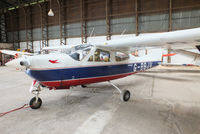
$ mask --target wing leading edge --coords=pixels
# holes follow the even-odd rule
[[[14,55],[12,56],[20,55],[18,56],[27,55],[29,56],[34,55],[32,53],[24,52],[15,51],[11,50],[0,50],[0,54],[1,53],[9,55]]]
[[[197,42],[200,43],[200,28],[195,28],[193,29],[181,30],[169,32],[159,33],[148,34],[144,34],[139,36],[131,37],[124,37],[123,39],[119,39],[108,41],[103,44],[98,44],[95,46],[100,46],[115,49],[122,49],[127,50],[134,47],[134,48],[147,47],[160,47],[167,46],[184,45],[184,44],[186,45]]]

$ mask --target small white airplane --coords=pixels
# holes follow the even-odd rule
[[[58,90],[59,89],[68,89],[73,86],[83,85],[82,86],[93,83],[108,81],[114,88],[118,90],[121,95],[121,101],[128,101],[130,98],[130,92],[127,90],[122,90],[120,89],[110,81],[116,79],[128,76],[151,68],[156,66],[160,64],[162,55],[162,52],[156,57],[150,55],[146,55],[141,57],[137,57],[130,54],[131,51],[137,49],[145,49],[149,47],[172,46],[183,44],[200,43],[200,28],[194,28],[196,29],[183,30],[170,32],[150,34],[134,37],[130,37],[114,40],[104,42],[106,43],[90,44],[84,44],[73,46],[66,46],[43,48],[44,51],[50,50],[59,51],[55,53],[35,55],[27,53],[23,54],[16,51],[1,50],[2,53],[9,54],[13,55],[20,54],[20,57],[9,62],[5,65],[17,68],[25,68],[28,75],[34,79],[30,91],[36,96],[31,99],[29,104],[32,109],[38,109],[42,105],[42,101],[39,97],[39,94],[43,86],[47,87],[51,90],[52,89]]]

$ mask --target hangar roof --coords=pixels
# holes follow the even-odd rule
[[[21,6],[26,6],[35,4],[47,1],[49,0],[0,0],[0,9],[1,11],[10,10],[17,8],[19,8]]]

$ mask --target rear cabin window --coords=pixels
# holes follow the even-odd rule
[[[90,56],[89,60],[87,61],[93,62],[91,61],[100,62],[110,62],[110,52],[99,49],[97,49],[94,54],[95,55]]]
[[[129,59],[129,55],[125,53],[121,52],[116,52],[115,55],[115,59],[117,62],[124,61]]]
[[[139,54],[138,50],[136,50],[131,53],[131,54],[136,57],[140,57],[139,56],[138,52]]]

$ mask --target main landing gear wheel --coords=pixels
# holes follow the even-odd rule
[[[41,107],[42,103],[41,97],[40,99],[39,96],[37,100],[36,101],[36,97],[34,97],[30,100],[29,105],[32,109],[37,109]]]
[[[81,85],[82,88],[86,88],[88,86],[84,85]]]
[[[116,85],[109,81],[108,82],[116,89],[117,89],[120,94],[120,96],[121,100],[125,102],[129,101],[130,97],[131,96],[130,91],[126,90],[123,90],[123,91],[116,86]]]
[[[131,93],[130,95],[130,91],[126,90],[124,90],[121,92],[121,96],[120,97],[122,101],[126,102],[130,99]]]

